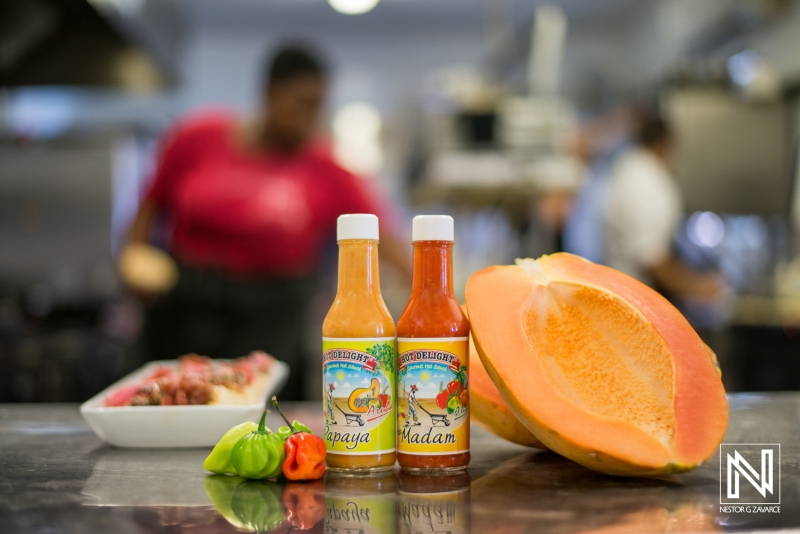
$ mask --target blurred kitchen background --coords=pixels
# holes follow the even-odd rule
[[[726,294],[713,305],[676,301],[718,356],[729,391],[800,389],[800,1],[769,0],[361,0],[1,0],[0,5],[0,401],[82,401],[147,360],[136,341],[142,326],[142,304],[121,286],[114,262],[152,172],[159,139],[176,119],[196,109],[221,106],[246,114],[259,105],[259,66],[272,46],[298,36],[318,45],[331,65],[333,82],[324,123],[338,161],[383,192],[403,216],[401,237],[410,242],[410,217],[418,213],[450,213],[456,218],[455,284],[460,297],[468,275],[484,266],[566,249],[563,228],[586,185],[590,162],[632,135],[629,116],[640,106],[656,107],[673,127],[678,147],[675,174],[686,211],[674,238],[675,255],[696,271],[719,270],[728,282]],[[320,325],[335,291],[335,262],[328,260],[325,289],[317,296],[307,328],[307,361],[317,362]],[[383,294],[396,319],[411,289],[388,265],[382,273]],[[310,379],[305,396],[319,398],[318,380]]]

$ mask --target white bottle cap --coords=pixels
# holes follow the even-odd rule
[[[412,222],[412,241],[454,241],[454,221],[452,217],[447,215],[420,215],[415,217]]]
[[[346,214],[338,217],[337,222],[337,241],[342,240],[356,239],[373,240],[379,240],[379,223],[377,215],[372,214]]]

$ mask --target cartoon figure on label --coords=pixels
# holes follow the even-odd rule
[[[348,412],[345,412],[334,399],[333,392],[335,388],[334,384],[329,384],[329,389],[327,392],[327,399],[326,420],[329,425],[337,424],[334,417],[333,407],[335,407],[345,418],[345,423],[348,427],[352,424],[356,424],[359,426],[364,426],[365,422],[361,417],[361,415]]]
[[[326,420],[326,424],[332,425],[337,424],[334,413],[333,406],[335,402],[333,398],[333,395],[335,388],[334,384],[331,383],[327,392],[327,403]]]
[[[418,417],[415,405],[419,405],[419,401],[417,401],[416,397],[416,393],[418,389],[416,385],[412,384],[409,391],[408,396],[408,407],[409,415],[414,420],[413,425],[417,426],[422,424],[418,421]],[[406,420],[406,426],[410,426],[412,424],[409,417],[407,415]]]
[[[416,408],[420,409],[428,415],[431,421],[431,426],[435,427],[438,424],[442,424],[446,426],[450,426],[450,422],[446,414],[440,414],[432,413],[420,404],[420,403],[416,398],[417,386],[412,384],[410,387],[408,398],[408,410],[414,421],[413,425],[422,425],[418,420]],[[406,426],[411,426],[408,416],[406,416]]]

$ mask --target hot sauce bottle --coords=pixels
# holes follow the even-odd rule
[[[336,297],[323,323],[323,390],[324,434],[327,450],[326,464],[332,473],[362,475],[376,474],[392,470],[396,459],[396,417],[395,400],[396,332],[394,323],[380,292],[378,268],[378,217],[368,214],[341,215],[337,222],[337,239],[339,246],[338,285]]]
[[[468,350],[469,322],[455,298],[452,282],[452,250],[454,239],[453,217],[441,215],[416,216],[413,221],[413,273],[412,294],[398,322],[398,460],[403,472],[422,475],[446,474],[465,470],[470,460],[470,428],[468,374]]]

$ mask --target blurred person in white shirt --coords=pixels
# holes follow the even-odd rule
[[[575,196],[574,203],[564,226],[562,243],[564,251],[578,255],[597,263],[605,263],[606,247],[604,220],[606,200],[612,166],[618,155],[628,149],[634,141],[640,129],[642,118],[641,108],[632,103],[624,103],[593,118],[579,128],[571,140],[569,147],[570,153],[581,160],[586,168],[583,184]]]
[[[661,118],[651,117],[643,121],[638,137],[638,142],[621,153],[611,167],[604,213],[605,245],[605,263],[638,279],[673,297],[691,300],[715,300],[722,296],[726,284],[718,272],[700,272],[683,263],[674,255],[672,247],[675,232],[682,219],[683,204],[680,191],[674,180],[670,167],[675,145],[672,132]]]

